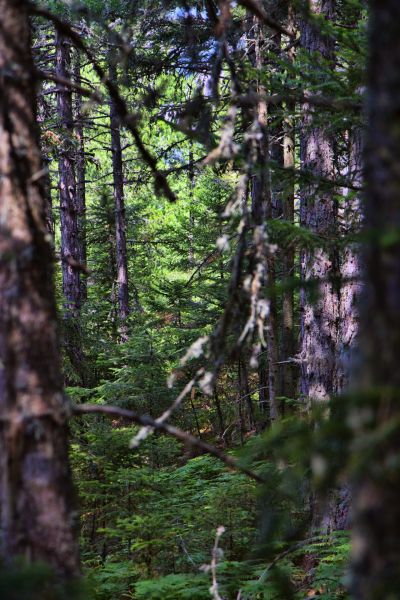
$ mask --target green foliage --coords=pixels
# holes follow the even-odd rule
[[[229,56],[223,56],[210,10],[216,3],[165,1],[85,0],[81,2],[46,1],[47,8],[83,27],[85,41],[102,67],[106,67],[110,29],[115,35],[119,88],[142,139],[177,196],[177,203],[168,203],[154,191],[154,177],[127,129],[121,128],[129,285],[131,312],[127,322],[127,341],[120,342],[117,309],[115,210],[112,189],[112,164],[107,93],[89,64],[82,61],[83,83],[104,92],[104,103],[85,102],[83,109],[85,130],[88,297],[79,316],[79,338],[82,342],[86,376],[64,356],[64,369],[72,401],[115,405],[158,417],[172,402],[200,365],[209,368],[210,357],[207,353],[183,365],[179,361],[194,340],[212,333],[229,299],[227,290],[243,220],[237,209],[231,219],[223,215],[227,203],[233,198],[241,170],[247,172],[253,158],[246,155],[253,109],[237,115],[232,139],[238,154],[204,167],[203,157],[220,141],[232,86],[238,96],[256,87],[281,96],[284,100],[266,112],[272,144],[282,144],[281,122],[303,125],[302,103],[289,103],[288,92],[301,95],[306,91],[339,101],[358,102],[360,87],[364,85],[365,45],[365,11],[357,0],[338,2],[337,23],[317,16],[314,23],[336,42],[338,69],[318,53],[309,54],[296,45],[296,59],[288,59],[285,39],[280,54],[270,47],[270,30],[262,44],[266,68],[256,69],[252,48],[243,51],[248,38],[244,8],[232,6],[232,29],[226,32]],[[250,600],[301,599],[314,589],[323,598],[345,598],[343,578],[349,552],[347,534],[337,534],[306,543],[310,518],[310,489],[327,490],[343,473],[352,436],[340,401],[333,403],[330,420],[306,411],[302,397],[277,399],[286,407],[286,417],[272,427],[259,390],[268,388],[264,355],[258,367],[249,370],[244,395],[238,381],[238,359],[247,363],[252,349],[242,347],[221,367],[215,396],[207,397],[196,387],[175,412],[170,422],[231,454],[266,480],[262,486],[235,472],[229,471],[217,460],[181,446],[176,440],[153,433],[134,451],[128,445],[139,429],[120,418],[87,417],[72,425],[71,461],[81,506],[81,548],[85,572],[97,600],[199,600],[210,598],[211,575],[203,566],[210,564],[216,528],[226,527],[216,573],[222,598]],[[336,190],[338,207],[343,207],[342,185],[301,170],[296,137],[296,169],[286,169],[275,159],[253,169],[250,178],[268,168],[274,194],[282,204],[288,193],[296,192],[295,222],[273,217],[267,221],[268,242],[276,251],[276,280],[262,292],[276,303],[277,316],[281,318],[283,293],[294,290],[295,317],[299,317],[300,274],[281,274],[286,250],[294,251],[297,262],[304,251],[337,249],[355,241],[354,236],[321,236],[300,224],[297,199],[304,189],[315,189],[315,196]],[[357,110],[341,110],[328,103],[325,109],[316,109],[313,122],[334,137],[340,156],[348,154],[348,134],[362,123]],[[59,131],[53,94],[47,86],[43,112],[44,148],[52,158],[53,204],[59,245],[56,164]],[[240,297],[232,315],[229,344],[250,312],[243,277],[234,292]],[[242,276],[252,268],[253,237],[250,229],[244,243]],[[301,285],[316,300],[318,285],[311,281]],[[60,313],[63,308],[60,267],[56,279]],[[28,574],[32,599],[40,584]],[[173,387],[165,385],[172,370],[176,376]],[[245,423],[250,404],[255,423]],[[220,74],[218,86],[210,80]],[[52,33],[45,29],[44,43]],[[12,589],[12,573],[6,583]],[[251,212],[249,189],[247,211]]]
[[[71,600],[89,600],[92,598],[90,586],[84,581],[80,580],[74,581],[60,582],[57,576],[47,565],[39,563],[28,564],[22,559],[11,565],[0,565],[0,597],[9,600]]]

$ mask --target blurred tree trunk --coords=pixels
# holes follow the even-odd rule
[[[79,558],[73,525],[72,488],[68,459],[68,442],[67,411],[64,403],[56,328],[51,242],[46,226],[46,203],[41,172],[42,166],[36,126],[34,69],[30,51],[30,37],[28,17],[28,3],[23,0],[0,0],[0,70],[2,74],[2,91],[0,95],[0,193],[0,437],[0,462],[1,552],[3,563],[8,564],[18,557],[31,561],[45,561],[55,568],[59,575],[69,578],[79,575]]]
[[[400,163],[400,3],[395,0],[372,0],[370,4],[369,56],[367,109],[368,123],[365,158],[365,215],[368,244],[365,259],[366,286],[361,307],[360,351],[362,360],[359,375],[361,405],[358,412],[352,407],[354,415],[353,424],[357,436],[358,462],[362,467],[353,475],[354,521],[353,548],[353,596],[357,599],[368,600],[397,598],[400,588],[400,472],[399,467],[400,445],[399,424],[400,355]]]

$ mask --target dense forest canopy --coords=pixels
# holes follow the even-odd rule
[[[99,600],[285,600],[316,597],[388,600],[400,597],[400,368],[400,3],[393,0],[43,0],[0,0],[0,596],[6,600],[88,599]]]

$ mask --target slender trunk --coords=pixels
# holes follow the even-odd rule
[[[189,154],[189,220],[189,231],[188,235],[189,249],[189,253],[188,257],[189,267],[192,268],[195,266],[194,248],[193,241],[194,243],[194,229],[195,225],[193,212],[194,200],[194,190],[195,184],[193,151],[192,146],[192,141],[191,144]]]
[[[258,401],[259,409],[260,413],[266,413],[268,404],[268,396],[267,392],[268,388],[268,362],[265,355],[265,349],[259,358],[258,373],[259,390],[258,393]],[[265,422],[261,425],[264,426]]]
[[[45,209],[45,215],[46,227],[49,234],[54,245],[55,228],[53,214],[52,198],[51,187],[50,164],[51,160],[46,156],[42,156],[42,163],[44,171],[45,171],[43,184],[44,186],[44,193],[46,202]]]
[[[82,301],[80,273],[78,266],[81,253],[79,246],[78,213],[74,164],[73,131],[72,94],[68,87],[59,84],[57,96],[57,110],[63,139],[59,154],[59,183],[60,205],[61,251],[63,290],[65,302],[65,317],[78,317]],[[64,35],[57,32],[56,37],[56,74],[61,78],[70,78],[70,42]]]
[[[86,373],[82,344],[82,333],[79,317],[84,298],[82,293],[81,276],[81,269],[82,253],[79,225],[79,211],[75,175],[75,150],[73,140],[73,123],[72,96],[71,90],[67,87],[59,84],[57,96],[57,107],[59,122],[61,128],[62,142],[59,152],[59,183],[61,246],[62,282],[64,301],[64,346],[75,376],[67,375],[67,383],[75,383],[78,378],[80,385],[85,385]],[[71,78],[70,42],[63,34],[56,32],[56,73],[60,78],[67,79]]]
[[[342,206],[340,211],[342,235],[347,238],[341,259],[340,272],[341,277],[340,312],[340,318],[338,342],[338,359],[336,379],[336,389],[338,393],[345,392],[349,386],[349,376],[355,347],[359,329],[359,312],[358,307],[361,290],[360,276],[361,272],[361,252],[360,245],[350,239],[360,232],[361,226],[362,209],[360,194],[351,190],[347,190],[342,201]],[[347,177],[351,182],[362,186],[362,165],[363,133],[359,127],[349,133],[349,166]]]
[[[246,360],[239,360],[238,364],[239,380],[239,386],[242,400],[243,400],[246,407],[247,417],[247,428],[249,432],[255,428],[254,410],[250,390],[248,374],[247,365]]]
[[[295,354],[294,319],[294,294],[292,285],[295,268],[295,252],[293,247],[289,245],[283,252],[282,262],[284,285],[282,304],[282,392],[283,396],[293,399],[295,395],[295,379],[293,369],[293,363],[289,362]],[[284,121],[283,127],[284,131],[283,142],[283,163],[286,173],[282,204],[283,221],[294,224],[294,179],[295,157],[295,141],[294,118],[295,104],[289,100],[286,107],[289,114]],[[288,8],[287,28],[291,31],[295,32],[295,21],[294,10],[290,2]],[[294,59],[294,48],[288,51],[287,60],[292,63]]]
[[[260,139],[257,145],[256,172],[252,178],[251,190],[252,200],[252,214],[255,227],[265,228],[267,219],[271,219],[273,215],[273,206],[270,181],[270,175],[268,166],[269,154],[269,144],[267,128],[267,108],[265,102],[260,102],[257,109],[258,126],[260,130]],[[274,297],[275,279],[275,257],[270,253],[266,258],[267,281],[271,294],[266,336],[267,340],[267,347],[269,402],[270,419],[274,422],[278,417],[277,399],[279,382],[279,361],[277,327],[276,301]],[[254,33],[255,65],[260,74],[264,65],[262,52],[263,36],[261,26],[258,19],[254,19]],[[263,91],[262,86],[257,85],[259,93]]]
[[[0,71],[3,75],[0,99],[0,183],[0,343],[0,464],[1,549],[2,561],[9,564],[18,556],[30,561],[44,561],[50,564],[62,578],[79,576],[79,558],[73,525],[72,486],[68,460],[68,440],[67,413],[63,398],[62,381],[56,331],[56,319],[52,272],[52,251],[45,220],[46,204],[40,173],[42,167],[35,118],[35,91],[34,70],[30,50],[28,3],[23,0],[0,0]]]
[[[400,114],[398,109],[400,101],[400,3],[395,0],[373,0],[370,4],[369,54],[367,111],[368,127],[365,156],[365,210],[367,249],[364,259],[366,283],[361,310],[360,352],[362,360],[358,376],[361,390],[361,406],[354,416],[358,416],[357,425],[353,418],[360,456],[357,461],[363,465],[353,476],[353,514],[354,522],[353,545],[353,597],[359,600],[384,600],[398,596],[400,584],[400,472],[398,465],[400,450],[399,423],[400,355],[400,246],[398,233],[400,229]],[[368,453],[368,461],[360,455]]]
[[[244,411],[244,400],[242,390],[242,371],[240,365],[240,361],[238,361],[237,382],[237,392],[238,396],[237,398],[238,416],[239,424],[240,442],[242,446],[244,443],[244,437],[246,430],[245,426]]]
[[[76,153],[76,201],[79,243],[78,248],[79,255],[78,259],[81,265],[86,265],[87,259],[86,236],[86,182],[85,184],[86,173],[84,131],[84,122],[82,112],[82,96],[78,93],[75,94],[75,132],[78,142],[78,147]],[[74,66],[74,79],[77,84],[81,86],[80,60],[79,51],[76,51]],[[81,301],[85,302],[87,298],[87,282],[85,277],[81,277],[80,285],[81,287]]]
[[[303,253],[301,263],[302,279],[305,284],[317,288],[318,297],[314,302],[310,289],[305,286],[301,293],[301,357],[302,361],[301,376],[301,389],[304,396],[310,400],[321,401],[328,400],[334,390],[339,297],[334,280],[337,273],[337,257],[335,252],[320,247],[311,252],[307,251]],[[302,168],[308,171],[312,177],[333,177],[334,163],[333,143],[325,128],[314,124],[313,111],[309,104],[303,106],[304,115],[301,142],[301,156]],[[337,234],[337,207],[332,189],[323,189],[312,183],[302,189],[300,210],[301,225],[326,240],[333,240]],[[301,42],[304,49],[315,56],[320,56],[325,60],[334,61],[334,44],[331,39],[321,34],[320,27],[310,19],[303,22],[301,36]],[[332,20],[335,4],[333,0],[311,0],[311,8],[313,13]]]
[[[192,388],[190,396],[190,402],[196,427],[197,435],[200,440],[202,438],[200,426],[198,419],[196,408],[194,403],[195,395],[195,388]]]
[[[125,341],[128,339],[127,326],[126,322],[130,312],[128,280],[128,267],[127,262],[125,208],[121,142],[120,129],[120,122],[117,110],[114,101],[110,98],[110,120],[113,174],[114,190],[115,212],[116,246],[117,279],[118,291],[118,311],[119,329],[121,341]],[[117,69],[112,55],[109,62],[109,75],[111,81],[116,82],[117,78]]]
[[[214,394],[214,398],[217,415],[218,419],[218,423],[219,433],[222,440],[223,440],[223,435],[225,430],[223,414],[221,404],[218,393],[217,388],[215,388]]]

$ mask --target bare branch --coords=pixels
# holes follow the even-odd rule
[[[48,71],[37,70],[36,73],[38,78],[44,80],[52,81],[70,89],[77,92],[83,96],[91,99],[99,103],[103,102],[104,99],[97,89],[93,91],[83,87],[69,79],[60,76]]]
[[[189,433],[164,422],[159,422],[147,415],[142,415],[130,410],[108,405],[85,404],[71,406],[72,415],[81,416],[87,414],[102,414],[127,419],[135,423],[144,427],[149,427],[174,437],[187,445],[198,448],[204,452],[215,457],[230,468],[238,471],[246,475],[250,478],[259,483],[265,483],[265,481],[261,476],[247,468],[242,466],[232,457],[226,454],[214,446],[199,439]]]

